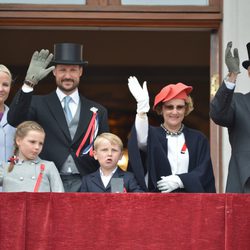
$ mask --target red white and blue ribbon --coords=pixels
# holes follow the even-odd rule
[[[98,109],[94,107],[93,106],[90,110],[94,113],[93,114],[90,122],[86,133],[76,152],[76,156],[79,157],[81,151],[84,146],[85,146],[85,147],[81,153],[82,155],[90,153],[88,154],[91,156],[93,156],[93,147],[94,139],[96,138],[98,131],[99,128],[98,113],[97,114]],[[89,145],[86,146],[85,145],[86,142],[89,137]]]

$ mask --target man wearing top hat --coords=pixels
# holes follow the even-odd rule
[[[235,193],[250,193],[250,125],[249,121],[250,113],[250,92],[245,94],[241,93],[234,93],[237,77],[240,72],[240,67],[239,69],[240,62],[237,49],[235,48],[231,54],[232,42],[228,42],[225,54],[225,62],[228,69],[228,73],[222,84],[211,102],[210,109],[210,115],[213,121],[217,124],[228,128],[230,144],[231,144],[231,158],[229,164],[228,174],[226,188],[226,192]],[[241,64],[247,71],[250,77],[250,60],[246,60]],[[248,54],[250,59],[250,42],[247,45]]]
[[[12,101],[8,115],[8,120],[11,125],[16,126],[25,120],[33,120],[38,122],[44,129],[46,133],[46,138],[41,157],[47,160],[53,161],[59,170],[64,186],[66,192],[75,192],[79,190],[81,183],[81,176],[96,171],[99,166],[92,156],[92,147],[94,138],[100,133],[109,131],[107,111],[103,106],[82,96],[78,90],[80,78],[84,73],[84,66],[88,63],[82,58],[83,50],[83,46],[79,44],[69,43],[59,43],[54,45],[54,56],[47,50],[36,51],[33,55],[22,87],[17,93]],[[33,95],[33,89],[39,81],[48,75],[52,70],[55,77],[57,87],[55,91],[46,95]]]

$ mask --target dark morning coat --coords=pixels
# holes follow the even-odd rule
[[[44,129],[46,133],[45,143],[42,151],[40,155],[40,158],[54,162],[59,171],[70,153],[73,156],[80,174],[83,175],[93,172],[98,168],[98,164],[93,158],[88,155],[77,157],[75,154],[86,132],[92,116],[92,111],[89,111],[91,107],[98,107],[99,127],[98,134],[109,131],[107,115],[107,111],[103,106],[80,95],[81,108],[79,122],[77,130],[73,140],[71,138],[64,112],[59,99],[55,91],[47,95],[40,96],[38,95],[33,95],[33,92],[25,93],[20,89],[15,96],[10,106],[10,109],[8,113],[8,121],[12,126],[16,126],[20,123],[26,120],[33,120],[39,123]],[[87,144],[89,144],[89,140],[88,138]]]
[[[128,142],[129,164],[129,170],[133,172],[142,188],[146,191],[155,192],[160,192],[157,188],[157,183],[161,178],[161,176],[167,176],[172,174],[170,164],[167,156],[168,154],[168,149],[166,136],[166,132],[160,127],[149,126],[148,143],[146,154],[140,151],[137,145],[137,136],[135,127],[132,128],[131,135]],[[175,190],[175,192],[197,192],[201,193],[206,192],[215,192],[215,184],[212,164],[211,161],[209,144],[207,138],[200,132],[196,130],[188,128],[185,126],[183,130],[187,147],[189,152],[189,160],[188,173],[178,174],[185,187],[184,189]],[[144,176],[145,171],[144,168],[147,168],[149,175],[149,180],[148,187],[146,186]]]
[[[210,107],[210,115],[213,121],[217,124],[228,128],[229,138],[231,146],[231,152],[227,152],[231,155],[229,165],[227,183],[226,188],[226,192],[235,192],[240,193],[244,192],[244,188],[247,181],[250,176],[250,93],[245,94],[239,93],[234,93],[234,91],[227,88],[224,82],[223,82],[212,101]]]
[[[109,182],[106,188],[105,188],[101,179],[100,172],[99,168],[96,172],[90,174],[83,177],[82,180],[82,184],[80,190],[80,192],[111,192],[111,182]],[[136,180],[134,174],[130,172],[124,171],[118,167],[116,171],[113,175],[112,178],[123,178],[124,182],[124,187],[126,190],[126,192],[143,192],[143,191]]]

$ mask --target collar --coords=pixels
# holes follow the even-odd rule
[[[79,101],[79,92],[77,87],[76,90],[69,96],[71,97],[73,102],[78,105]],[[64,93],[57,87],[56,92],[57,95],[61,103],[63,102],[63,98],[67,95]]]
[[[117,165],[116,167],[109,175],[109,176],[113,176],[117,169]],[[106,177],[101,169],[101,167],[99,168],[101,177],[104,176]]]
[[[23,163],[31,163],[38,164],[41,160],[38,156],[36,159],[32,160],[19,160],[17,156],[17,160],[15,160],[15,164],[20,165]]]
[[[181,125],[180,129],[176,132],[172,132],[170,131],[166,128],[165,127],[162,123],[161,126],[165,131],[167,136],[168,135],[173,136],[177,136],[181,134],[182,134],[183,128],[184,128],[184,124],[181,124]]]
[[[32,163],[38,164],[41,160],[38,156],[36,159],[29,161]]]

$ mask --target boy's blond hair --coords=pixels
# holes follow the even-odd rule
[[[104,139],[108,140],[111,144],[116,145],[118,145],[120,148],[122,152],[123,150],[123,144],[121,139],[116,135],[112,133],[104,132],[106,133],[103,133],[97,136],[94,142],[94,149],[96,150],[100,144],[103,140]]]

